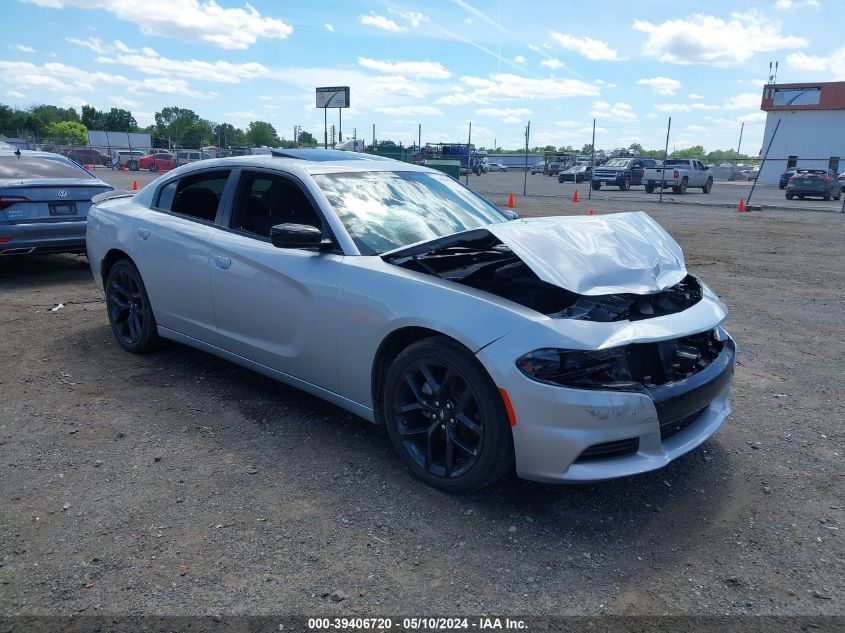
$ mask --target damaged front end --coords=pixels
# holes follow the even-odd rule
[[[702,286],[694,276],[686,274],[679,248],[669,236],[644,214],[625,214],[618,216],[605,216],[600,231],[571,222],[575,218],[546,218],[495,225],[450,236],[383,255],[385,260],[398,266],[487,292],[514,302],[551,317],[599,322],[634,321],[678,313],[691,307],[702,299]],[[643,232],[644,227],[660,237],[659,242]],[[643,272],[653,281],[643,284]],[[660,288],[660,280],[673,283]]]

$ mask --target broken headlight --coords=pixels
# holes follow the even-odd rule
[[[624,360],[625,348],[611,348],[603,350],[571,350],[551,348],[542,348],[524,355],[515,361],[517,366],[523,374],[536,381],[562,386],[585,389],[613,389],[631,391],[638,391],[642,388],[632,380]]]

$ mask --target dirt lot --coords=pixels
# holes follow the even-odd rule
[[[741,215],[726,209],[652,203],[647,209],[683,244],[691,271],[702,276],[732,308],[727,327],[740,343],[741,356],[732,398],[735,413],[709,443],[658,472],[628,479],[575,487],[554,487],[511,479],[469,497],[450,497],[427,488],[405,473],[384,431],[314,398],[197,351],[173,344],[154,356],[135,357],[121,351],[109,332],[103,305],[83,257],[58,256],[0,260],[0,400],[0,613],[7,614],[425,614],[476,613],[525,614],[843,614],[845,592],[842,370],[838,359],[845,357],[845,216],[833,213],[766,212]],[[520,203],[522,214],[585,213],[585,204],[538,199]],[[597,213],[620,209],[604,201]]]

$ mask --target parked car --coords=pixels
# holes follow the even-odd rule
[[[590,180],[592,172],[590,167],[586,165],[577,165],[560,172],[558,176],[558,180],[560,183],[573,181],[576,183],[582,182]]]
[[[157,152],[157,153],[145,156],[138,160],[138,166],[140,170],[148,170],[152,172],[165,171],[172,169],[175,162],[173,154],[166,152]]]
[[[840,200],[842,193],[842,188],[837,178],[830,175],[824,169],[797,169],[795,174],[789,179],[786,190],[785,197],[790,200],[797,197],[802,200],[806,197],[820,197],[826,200]]]
[[[556,176],[560,174],[560,172],[566,169],[566,164],[562,162],[554,161],[548,163],[547,170],[546,168],[545,174],[549,176]]]
[[[727,310],[710,289],[686,271],[680,246],[645,213],[513,219],[445,174],[421,166],[343,151],[285,150],[270,156],[215,159],[180,167],[132,196],[100,200],[90,212],[87,241],[92,273],[105,298],[110,327],[120,346],[132,353],[152,352],[162,337],[182,342],[290,384],[385,427],[395,449],[412,473],[433,487],[459,493],[491,484],[514,467],[519,476],[546,482],[593,481],[654,470],[687,453],[711,436],[730,413],[727,397],[735,366],[735,344],[721,326]]]
[[[496,171],[503,172],[508,172],[508,167],[500,163],[494,162],[490,162],[486,165],[488,165],[488,170],[492,172]]]
[[[110,166],[114,168],[120,169],[125,166],[130,171],[138,171],[139,167],[138,161],[147,154],[145,152],[138,150],[113,150]]]
[[[843,171],[840,175],[839,173],[838,179],[840,186],[841,191],[845,192],[845,171]]]
[[[596,168],[593,172],[591,185],[594,190],[600,190],[603,185],[616,186],[622,191],[628,191],[631,186],[643,185],[643,176],[645,168],[656,168],[660,163],[654,159],[632,158],[614,158],[609,160],[602,166]]]
[[[68,158],[53,153],[32,151],[0,151],[0,255],[42,253],[85,252],[86,219],[92,198],[113,188]]]
[[[685,194],[689,187],[700,187],[704,193],[709,194],[713,185],[713,173],[699,161],[694,159],[675,159],[665,160],[662,165],[645,169],[643,177],[646,192],[651,193],[656,189],[661,187],[666,188],[671,187],[676,194]]]
[[[546,168],[546,161],[539,161],[532,165],[529,172],[533,175],[538,173],[545,174]]]
[[[779,187],[781,190],[785,189],[789,180],[795,173],[796,169],[794,168],[783,172],[780,176],[779,181]]]
[[[96,149],[90,148],[79,147],[64,150],[62,154],[66,157],[81,165],[99,165],[103,166],[108,165],[110,158]]]

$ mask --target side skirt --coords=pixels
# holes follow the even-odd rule
[[[321,387],[269,367],[200,340],[159,325],[157,329],[160,336],[189,346],[219,357],[311,394],[342,408],[371,422],[375,423],[374,410]]]

